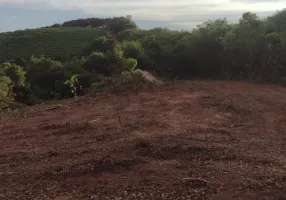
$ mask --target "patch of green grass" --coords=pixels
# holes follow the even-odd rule
[[[37,56],[45,55],[45,57],[60,57],[64,58],[70,56],[74,56],[80,54],[87,45],[91,43],[93,39],[101,36],[105,36],[107,33],[104,29],[90,28],[40,28],[38,29],[34,29],[4,33],[0,33],[0,62],[6,61],[11,59],[22,58],[28,58],[32,55]]]

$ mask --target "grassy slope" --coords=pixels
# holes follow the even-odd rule
[[[79,54],[94,38],[106,35],[106,31],[101,29],[91,28],[41,28],[39,29],[25,30],[6,33],[0,33],[0,61],[5,61],[10,59],[19,58],[27,58],[32,55],[37,56],[45,55],[47,57],[51,57],[75,55]]]

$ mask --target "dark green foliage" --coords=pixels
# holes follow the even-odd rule
[[[137,60],[133,58],[126,58],[128,59],[124,59],[123,68],[124,66],[124,71],[131,72],[136,68],[137,64]]]
[[[24,70],[26,66],[26,60],[22,58],[17,58],[19,59],[14,59],[9,62],[12,63],[13,63],[19,66],[23,67]]]
[[[92,40],[98,37],[104,36],[107,34],[105,30],[93,28],[41,28],[39,29],[35,29],[29,30],[19,31],[8,33],[0,33],[0,62],[7,61],[13,59],[29,59],[33,55],[39,57],[45,54],[45,57],[54,58],[61,60],[67,59],[73,56],[76,56],[82,53],[85,48],[89,45]]]
[[[134,41],[142,39],[143,31],[140,29],[128,29],[124,30],[117,34],[117,38],[119,41],[123,41],[125,40],[130,41]]]
[[[124,41],[121,43],[121,47],[124,53],[124,56],[128,58],[130,58],[139,59],[139,58],[144,56],[145,53],[140,41],[136,40],[138,41]]]
[[[2,74],[8,77],[9,77],[13,84],[13,86],[21,86],[25,84],[25,76],[26,72],[23,69],[23,68],[13,63],[12,63],[7,62],[0,65],[0,71],[2,71],[1,75]]]
[[[14,87],[13,86],[14,100],[17,102],[28,105],[34,105],[42,102],[42,100],[38,97],[36,95],[31,88],[25,85],[20,85],[22,86]]]
[[[124,30],[133,28],[137,28],[136,24],[131,20],[125,17],[115,17],[111,19],[105,19],[106,27],[106,29],[116,34]]]
[[[105,29],[114,33],[118,33],[121,31],[132,28],[137,28],[136,24],[130,19],[127,17],[115,17],[113,18],[107,18],[103,19],[95,18],[81,19],[64,22],[62,25],[62,27],[84,27],[101,28]]]
[[[99,79],[97,78],[101,75],[96,74],[88,73],[90,72],[86,72],[84,73],[78,74],[71,77],[71,79],[66,82],[70,85],[71,89],[72,87],[72,92],[73,94],[76,93],[76,95],[81,95],[86,94],[89,89],[92,85],[94,83],[98,81]]]
[[[64,68],[63,64],[61,62],[52,60],[53,59],[41,57],[42,58],[36,58],[32,57],[29,62],[27,68],[27,80],[30,84],[31,88],[39,98],[46,100],[54,98],[55,94],[54,86],[56,81],[65,81],[65,77]]]
[[[55,95],[57,99],[69,98],[73,96],[73,92],[70,84],[65,82],[62,82],[58,80],[56,80],[54,85],[55,91]]]
[[[273,83],[284,83],[286,75],[285,68],[286,62],[286,54],[285,41],[286,35],[285,22],[285,9],[264,20],[258,18],[256,14],[248,12],[243,14],[238,23],[234,24],[228,23],[226,19],[222,19],[206,22],[189,32],[174,31],[166,29],[156,28],[148,31],[144,30],[125,30],[118,35],[119,40],[124,41],[124,40],[133,41],[139,40],[142,45],[145,55],[141,58],[137,58],[139,68],[151,70],[163,76],[182,77],[194,77],[214,79],[229,79],[250,80]]]
[[[104,37],[100,37],[93,40],[90,46],[87,47],[84,51],[83,56],[88,56],[92,53],[95,52],[99,52],[106,53],[110,51],[114,48],[115,42],[112,38],[103,36]]]
[[[9,106],[14,100],[12,89],[12,83],[11,79],[0,72],[0,110],[8,108]]]
[[[277,12],[273,15],[268,17],[266,22],[267,26],[267,31],[272,32],[286,32],[286,9],[283,10],[278,12]]]
[[[72,59],[67,61],[63,63],[64,67],[64,75],[66,80],[69,80],[73,75],[78,74],[85,72],[86,71],[82,68],[83,64],[87,61],[86,60],[85,58],[77,59],[79,58],[74,58]]]
[[[0,65],[0,69],[1,85],[0,92],[2,89],[2,92],[6,93],[7,97],[3,100],[6,105],[13,103],[15,101],[19,103],[25,104],[28,105],[33,105],[40,102],[40,100],[36,97],[31,89],[26,84],[26,73],[23,68],[13,63],[12,63],[7,62]],[[2,105],[2,110],[3,108],[3,103]],[[1,94],[4,95],[3,93]]]
[[[109,65],[109,61],[107,57],[104,53],[98,52],[93,52],[87,59],[85,63],[83,65],[83,69],[90,72],[95,73],[107,75],[107,76],[110,75]]]

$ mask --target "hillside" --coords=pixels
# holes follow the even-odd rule
[[[285,8],[263,19],[255,13],[249,12],[243,13],[241,17],[237,23],[232,23],[225,18],[206,21],[193,30],[185,31],[172,30],[158,27],[150,30],[140,29],[130,17],[98,18],[77,19],[39,29],[0,34],[0,110],[8,110],[22,104],[33,105],[54,99],[61,99],[73,97],[75,91],[82,95],[92,92],[99,91],[122,78],[121,73],[129,74],[125,78],[131,80],[133,71],[137,68],[151,72],[160,78],[181,79],[197,78],[211,80],[238,80],[251,81],[259,83],[286,85],[286,33],[284,28],[286,16]],[[34,57],[27,60],[33,53]]]
[[[2,115],[0,131],[0,199],[55,199],[59,200],[86,199],[172,199],[255,200],[278,200],[286,199],[286,96],[286,88],[274,86],[241,82],[207,81],[185,81],[158,89],[147,89],[136,92],[128,92],[116,94],[103,93],[88,97],[85,101],[76,103],[72,100],[67,100],[25,108],[11,115]]]
[[[106,35],[106,31],[102,29],[92,28],[41,28],[37,29],[34,29],[4,33],[0,33],[0,62],[6,61],[11,59],[22,58],[29,58],[31,55],[38,56],[44,55],[51,58],[58,57],[76,56],[81,53],[86,46],[91,43],[92,40],[98,37]]]

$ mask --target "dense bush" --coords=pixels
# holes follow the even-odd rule
[[[39,58],[32,57],[28,62],[27,67],[27,75],[26,77],[29,84],[31,88],[38,97],[44,100],[48,100],[54,98],[55,94],[55,89],[54,91],[56,81],[65,81],[64,65],[61,62],[53,60],[52,59],[43,57]]]
[[[76,58],[63,62],[64,70],[64,75],[66,80],[70,79],[73,75],[78,74],[86,72],[85,71],[82,66],[83,66],[83,65],[86,61],[87,60],[83,57],[80,59]]]
[[[109,74],[110,76],[109,64],[110,64],[108,59],[106,55],[104,53],[98,52],[93,52],[87,59],[85,63],[83,64],[83,68],[88,71],[94,73],[103,74],[108,76]]]
[[[129,58],[125,59],[123,64],[124,68],[123,72],[124,71],[132,72],[136,67],[137,65],[137,60],[133,58]]]
[[[1,64],[0,68],[1,74],[10,78],[13,84],[13,86],[17,87],[21,86],[25,84],[25,76],[26,72],[23,69],[23,68],[13,63],[6,62],[6,63]]]
[[[8,107],[9,107],[10,103],[14,101],[12,90],[12,83],[11,79],[3,74],[0,74],[0,110],[5,109]]]
[[[115,42],[112,38],[103,36],[93,40],[90,46],[89,46],[84,50],[83,55],[83,56],[87,56],[94,52],[99,52],[106,53],[110,51],[114,48]]]
[[[125,57],[130,58],[138,59],[143,56],[144,56],[144,50],[142,46],[140,41],[138,40],[136,41],[124,41],[121,43],[121,47],[124,53],[124,55]]]

